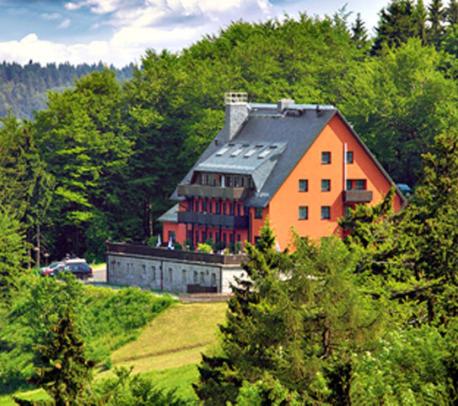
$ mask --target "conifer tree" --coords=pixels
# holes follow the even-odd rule
[[[442,4],[442,0],[432,0],[428,8],[428,20],[430,24],[428,31],[428,39],[429,43],[439,49],[445,32],[445,26],[444,26],[446,15],[446,11]]]
[[[364,21],[362,20],[361,15],[362,14],[358,13],[354,23],[351,28],[352,36],[351,36],[353,43],[354,41],[359,49],[363,48],[367,45],[368,41],[368,36]]]
[[[415,8],[411,0],[392,0],[388,6],[381,10],[379,22],[376,28],[377,33],[372,50],[373,54],[379,53],[383,47],[397,47],[403,43],[407,42],[408,39],[416,36],[418,31],[415,16]]]
[[[60,406],[77,405],[84,403],[82,399],[91,380],[93,363],[87,359],[83,342],[80,331],[81,327],[80,317],[81,317],[83,294],[81,283],[76,280],[73,275],[63,274],[57,283],[50,278],[43,279],[34,289],[33,294],[36,302],[34,308],[30,310],[30,319],[36,315],[37,322],[32,333],[34,354],[34,375],[31,381],[43,387],[52,397],[56,405]],[[51,304],[55,307],[45,309]]]
[[[250,279],[245,288],[234,289],[234,295],[230,300],[226,326],[222,327],[222,355],[211,357],[205,356],[199,369],[200,379],[195,391],[204,404],[225,405],[228,401],[234,403],[238,397],[246,402],[248,398],[261,399],[261,404],[268,404],[275,399],[285,402],[301,399],[304,404],[317,404],[321,403],[350,404],[351,361],[352,353],[361,351],[377,332],[379,323],[383,320],[375,310],[373,301],[362,294],[352,275],[355,258],[338,239],[332,238],[323,240],[319,247],[299,238],[296,243],[296,252],[292,255],[275,252],[272,231],[264,227],[258,245],[247,247],[248,259],[245,268]],[[254,385],[260,390],[246,391],[249,385]]]
[[[430,287],[423,296],[428,302],[428,320],[432,321],[439,318],[443,324],[458,313],[458,299],[456,294],[458,285],[458,217],[455,212],[458,205],[458,134],[455,128],[446,133],[436,137],[432,152],[425,155],[425,177],[422,185],[418,187],[411,205],[406,212],[401,224],[402,230],[411,240],[410,249],[411,260],[414,265],[416,279]]]
[[[224,355],[210,357],[203,355],[203,360],[199,367],[200,381],[195,387],[196,392],[200,398],[211,404],[220,405],[225,405],[228,400],[235,402],[239,389],[242,385],[243,379],[237,366],[241,363],[248,362],[264,362],[263,347],[253,345],[252,340],[253,324],[252,326],[253,306],[259,303],[259,292],[255,289],[253,281],[266,276],[270,270],[270,266],[274,265],[277,254],[274,248],[275,239],[267,221],[261,230],[260,237],[255,246],[247,243],[246,248],[249,260],[242,266],[246,273],[246,277],[236,278],[236,284],[231,286],[233,294],[228,304],[227,323],[220,327],[223,337],[223,345]],[[248,355],[250,359],[245,359]]]
[[[424,5],[423,0],[417,0],[415,7],[414,13],[414,17],[417,31],[416,34],[421,41],[424,46],[427,42],[427,28],[426,24],[427,20],[427,11]]]

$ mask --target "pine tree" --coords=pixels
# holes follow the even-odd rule
[[[34,374],[31,381],[43,387],[52,397],[56,405],[63,406],[82,404],[85,391],[91,380],[94,363],[86,358],[84,344],[80,333],[81,327],[81,317],[83,294],[81,283],[76,280],[73,275],[62,274],[58,283],[48,278],[42,280],[33,290],[32,294],[36,302],[35,306],[31,311],[31,318],[35,314],[40,314],[32,332],[34,356],[33,362],[34,368]],[[51,303],[54,308],[48,308]]]
[[[417,281],[431,287],[426,289],[423,298],[428,303],[428,320],[445,323],[458,314],[457,302],[458,278],[457,272],[458,266],[458,217],[455,212],[458,205],[458,185],[456,181],[458,177],[458,134],[456,129],[451,129],[447,134],[439,135],[436,139],[431,153],[425,154],[425,177],[422,185],[418,187],[411,205],[406,212],[401,224],[402,230],[411,240],[410,253]]]
[[[247,243],[246,248],[249,260],[242,266],[246,273],[246,277],[236,279],[236,283],[232,287],[233,294],[228,304],[227,323],[220,327],[223,338],[222,344],[224,355],[210,357],[204,355],[201,365],[198,367],[200,375],[199,383],[194,387],[198,397],[209,404],[218,405],[225,405],[227,401],[235,402],[239,389],[242,385],[243,379],[248,378],[239,370],[242,364],[257,365],[261,368],[268,362],[264,347],[252,343],[253,326],[253,307],[259,304],[260,294],[253,281],[263,279],[271,272],[271,268],[279,265],[280,254],[275,251],[275,238],[267,220],[261,231],[260,236],[255,246]]]
[[[324,239],[319,246],[298,238],[296,242],[296,252],[291,255],[276,252],[273,247],[274,238],[271,231],[264,228],[257,247],[248,246],[248,259],[245,268],[250,278],[250,288],[235,290],[230,302],[226,325],[221,328],[223,355],[211,357],[205,356],[199,369],[200,381],[196,388],[196,393],[205,404],[225,405],[228,401],[234,403],[240,394],[239,399],[261,399],[261,404],[267,404],[278,397],[284,402],[300,399],[306,404],[350,404],[351,361],[352,353],[361,351],[377,332],[382,319],[375,309],[373,301],[362,293],[353,276],[355,258],[337,238]],[[258,388],[253,392],[246,389],[252,385]]]
[[[361,15],[362,14],[358,13],[355,21],[351,28],[352,34],[351,38],[352,38],[353,43],[354,41],[359,49],[364,48],[368,43],[368,36],[364,21],[362,20]]]
[[[78,405],[83,394],[91,377],[91,372],[93,364],[86,359],[84,351],[84,344],[76,329],[73,311],[67,308],[60,319],[54,325],[50,327],[49,336],[46,341],[36,345],[35,348],[37,355],[34,361],[36,375],[33,380],[33,382],[44,387],[47,392],[52,396],[57,406]]]
[[[379,22],[376,28],[377,34],[372,50],[373,54],[380,52],[383,47],[396,47],[408,41],[408,39],[416,36],[418,31],[415,19],[415,8],[411,0],[392,0],[388,6],[381,10]]]
[[[439,49],[445,32],[445,26],[444,26],[446,15],[446,11],[442,4],[442,0],[432,0],[428,8],[428,20],[430,24],[428,31],[428,42],[436,47],[436,49]]]

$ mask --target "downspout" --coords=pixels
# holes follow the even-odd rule
[[[348,148],[347,143],[344,143],[344,149],[343,166],[344,164],[343,173],[343,188],[344,192],[346,191],[347,175],[347,152]]]

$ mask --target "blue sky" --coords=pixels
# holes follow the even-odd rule
[[[285,13],[295,17],[299,12],[305,12],[310,15],[331,15],[347,3],[347,11],[353,11],[352,19],[360,11],[370,30],[378,21],[378,11],[387,4],[388,0],[190,0],[0,0],[0,61],[5,60],[26,63],[31,59],[42,63],[51,62],[91,63],[101,61],[121,66],[131,62],[138,62],[147,48],[159,50],[166,48],[176,51],[195,42],[205,34],[215,33],[235,20],[259,21],[277,17],[281,18]]]

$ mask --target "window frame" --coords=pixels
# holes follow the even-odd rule
[[[322,151],[321,154],[321,164],[324,165],[330,165],[332,162],[332,156],[331,151]],[[325,158],[323,157],[328,156],[328,160],[323,159]]]
[[[346,154],[346,163],[349,164],[353,164],[354,162],[354,152],[352,149],[351,151],[347,151]],[[348,158],[351,157],[351,159]]]
[[[331,179],[321,179],[321,192],[330,192],[331,190]],[[325,188],[324,189],[324,184],[327,184],[327,187]]]
[[[262,219],[263,217],[263,208],[255,207],[254,214],[254,218],[257,219]]]
[[[354,189],[357,190],[367,190],[367,183],[366,179],[356,179],[354,182],[355,186]],[[363,186],[361,188],[357,185],[359,184]]]
[[[330,220],[331,218],[331,206],[321,206],[320,214],[321,220]],[[327,210],[327,214],[325,217],[324,214],[324,210]]]
[[[309,218],[309,210],[308,206],[299,206],[298,211],[298,220],[301,221],[308,220]],[[301,216],[302,212],[301,210],[305,210],[305,216]]]
[[[299,179],[298,182],[298,190],[300,193],[304,193],[309,191],[309,184],[308,179]],[[305,188],[301,188],[301,185],[305,185]]]

